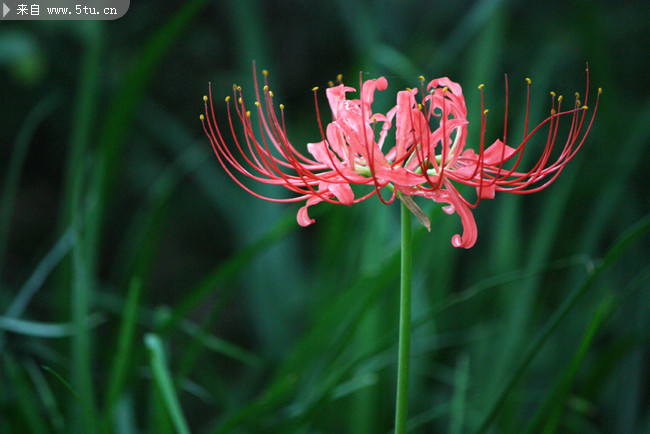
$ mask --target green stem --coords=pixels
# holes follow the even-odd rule
[[[401,434],[406,433],[406,428],[408,404],[408,388],[410,357],[411,302],[412,246],[411,213],[407,206],[402,202],[401,207],[401,265],[400,298],[399,338],[398,361],[398,375],[396,401],[395,434]]]

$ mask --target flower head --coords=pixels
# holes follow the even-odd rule
[[[278,117],[273,92],[269,90],[266,70],[261,91],[255,73],[255,124],[251,119],[251,111],[247,109],[241,87],[233,86],[234,103],[227,97],[228,127],[233,138],[234,151],[227,145],[215,118],[211,89],[205,98],[205,115],[201,115],[204,129],[222,166],[233,180],[248,192],[262,199],[277,202],[306,202],[297,213],[297,222],[304,227],[314,222],[308,215],[308,207],[321,202],[350,205],[376,195],[387,205],[398,197],[411,207],[417,207],[408,196],[422,196],[444,204],[443,210],[449,214],[457,212],[461,218],[464,233],[451,238],[455,247],[473,247],[477,237],[476,225],[471,211],[482,199],[493,198],[496,192],[531,193],[542,189],[552,182],[583,144],[593,122],[598,103],[598,96],[590,119],[586,117],[589,94],[589,76],[587,67],[587,90],[583,106],[577,94],[572,107],[562,110],[562,97],[552,93],[551,115],[529,130],[530,82],[527,78],[526,124],[523,138],[514,148],[506,144],[508,107],[506,78],[506,102],[503,140],[497,139],[489,146],[485,147],[486,114],[483,102],[483,85],[479,86],[481,93],[481,135],[477,150],[466,148],[467,130],[467,110],[461,86],[445,77],[432,80],[425,86],[421,76],[420,99],[416,88],[397,92],[396,105],[384,114],[371,111],[375,93],[387,89],[388,83],[384,77],[362,82],[359,99],[349,99],[347,94],[356,90],[341,83],[325,90],[333,120],[324,128],[321,120],[315,87],[316,111],[322,140],[307,144],[308,156],[297,150],[288,139],[284,119],[284,106],[280,103]],[[297,195],[290,198],[271,198],[257,193],[239,180],[241,175],[262,183],[284,186]],[[526,170],[520,169],[523,154],[532,136],[546,133],[546,143],[536,163]],[[561,146],[556,145],[561,118],[570,119],[569,133]],[[457,190],[458,183],[476,188],[477,199],[471,203]],[[390,146],[385,142],[392,129],[395,139]],[[359,194],[352,189],[355,185],[368,186]],[[243,140],[238,139],[236,129],[242,127]]]

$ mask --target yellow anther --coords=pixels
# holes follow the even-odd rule
[[[480,84],[478,87],[479,90],[482,90],[484,88],[484,84]]]
[[[205,118],[203,114],[200,114],[200,119],[202,122]]]
[[[246,111],[246,116],[249,117],[250,117],[251,114],[250,111]]]
[[[259,108],[260,106],[260,102],[259,101],[255,101],[255,105]]]
[[[268,72],[265,68],[262,72],[264,76],[268,76]]]
[[[421,110],[423,109],[423,107],[421,103],[418,104],[418,109]]]
[[[419,76],[420,81],[424,82],[425,81],[425,77],[422,75]]]
[[[554,99],[556,95],[555,92],[551,91],[550,94]]]
[[[406,87],[406,91],[411,92],[412,89],[408,87]]]
[[[206,103],[208,101],[208,97],[205,95],[204,94],[203,99]]]
[[[284,104],[280,104],[279,106],[280,110],[284,110]]]
[[[330,87],[334,87],[334,85],[333,81],[329,80],[331,81],[328,81],[328,86]]]
[[[234,84],[233,85],[233,90],[235,90],[236,91],[238,87],[238,85]]]
[[[242,89],[241,86],[237,86],[236,90],[239,91],[243,90]]]
[[[372,120],[374,124],[375,123],[377,122],[377,118],[375,117],[374,116]]]
[[[269,89],[268,85],[266,85],[263,87],[263,91],[268,91]]]
[[[602,88],[599,88],[598,91],[599,95],[602,94]]]
[[[225,99],[226,102],[229,102],[230,98],[230,96],[226,96]]]
[[[577,106],[581,106],[582,105],[579,99],[578,101],[577,99],[576,104]]]
[[[561,94],[558,98],[558,102],[562,102],[563,98],[563,97]]]
[[[241,97],[238,99],[238,103],[241,104],[243,103],[243,101]]]
[[[525,78],[526,81],[529,85],[533,83],[532,82],[530,78]]]
[[[487,109],[485,109],[483,112],[484,116],[485,115],[490,111]]]
[[[269,96],[271,97],[275,96],[274,95],[272,91],[269,91]]]
[[[575,98],[578,99],[580,98],[580,96],[578,92],[575,93]]]
[[[343,76],[342,74],[338,74],[336,78],[338,82],[342,82],[342,78]]]
[[[314,92],[318,90],[319,88],[320,87],[316,86],[312,88],[312,92],[313,90]]]
[[[446,87],[443,87],[443,92],[447,92],[448,91],[448,87],[444,86]]]
[[[582,106],[582,109],[587,110],[588,108],[588,106],[584,105],[586,106]]]
[[[551,109],[551,115],[555,115],[556,113],[555,109]]]

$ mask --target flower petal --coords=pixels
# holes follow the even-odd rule
[[[334,168],[340,167],[340,162],[336,155],[330,150],[326,141],[322,141],[315,143],[308,143],[307,146],[308,152],[313,156],[315,160],[323,164],[331,169],[336,169]]]
[[[314,205],[322,201],[321,197],[315,196],[311,196],[306,202],[304,206],[300,208],[297,214],[297,221],[299,225],[305,227],[310,225],[316,221],[310,218],[308,214],[307,210],[309,206]]]
[[[322,185],[327,184],[327,189],[344,205],[352,205],[354,202],[354,193],[350,187],[350,184],[344,183],[322,183]]]
[[[345,85],[341,84],[340,85],[329,88],[326,91],[326,95],[328,99],[333,116],[333,120],[337,120],[340,109],[341,103],[346,102],[346,92],[352,92],[356,90],[351,87],[343,86]]]
[[[495,195],[496,187],[496,183],[492,183],[487,181],[485,181],[482,186],[478,187],[476,187],[477,195],[482,199],[494,199]]]
[[[484,164],[496,166],[501,164],[509,159],[512,155],[516,153],[516,149],[515,149],[504,144],[501,140],[497,139],[493,144],[484,151]]]
[[[375,90],[384,91],[387,87],[387,81],[385,77],[380,77],[374,80],[368,80],[363,83],[361,93],[361,102],[364,106],[365,113],[368,119],[370,119],[371,113],[371,105],[374,100],[374,94]]]
[[[474,245],[477,239],[478,232],[475,220],[471,211],[463,201],[459,194],[449,182],[445,182],[445,189],[427,192],[423,192],[422,195],[431,199],[439,203],[447,203],[448,205],[442,208],[445,213],[450,214],[457,212],[461,219],[463,230],[462,235],[456,234],[452,237],[451,242],[454,247],[462,247],[468,249]]]

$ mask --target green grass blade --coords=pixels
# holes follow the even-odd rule
[[[51,425],[56,432],[63,432],[65,424],[63,416],[60,411],[59,407],[53,392],[46,380],[41,370],[35,362],[31,360],[27,360],[25,363],[25,368],[31,379],[45,409]]]
[[[110,432],[105,425],[104,426],[98,416],[93,409],[72,386],[69,382],[65,380],[62,376],[48,366],[43,366],[42,369],[48,372],[54,376],[72,395],[79,404],[85,411],[88,417],[94,422],[94,426],[89,428],[89,430],[94,431],[95,428],[99,428],[102,432],[107,434]]]
[[[384,335],[374,340],[371,346],[361,352],[359,345],[354,345],[347,353],[343,353],[340,357],[322,362],[327,367],[321,372],[317,373],[318,380],[308,386],[311,394],[299,397],[300,405],[304,408],[299,412],[304,415],[312,413],[329,401],[340,387],[341,382],[362,381],[370,375],[376,375],[383,369],[393,366],[395,362],[394,356],[395,352],[394,339],[396,330],[392,329]],[[460,293],[450,294],[446,299],[434,304],[432,308],[413,321],[412,329],[415,333],[429,323],[433,317],[461,303],[468,302],[485,290],[544,271],[564,268],[577,265],[585,265],[585,257],[577,256],[566,260],[556,261],[538,270],[520,271],[504,273],[482,281]],[[441,407],[415,417],[423,423],[431,420],[432,415],[440,416]],[[416,356],[437,350],[435,344],[432,348],[423,347]],[[312,350],[311,354],[326,352],[322,345],[317,352]],[[303,361],[303,365],[310,366],[317,362]],[[360,295],[350,294],[353,299],[360,300]],[[450,406],[445,406],[445,411],[449,412]],[[380,269],[385,269],[385,265],[380,265]],[[300,369],[298,364],[294,369]],[[295,406],[294,413],[299,406]]]
[[[573,357],[562,376],[558,379],[554,387],[532,420],[526,432],[531,433],[542,432],[546,433],[557,432],[558,426],[561,420],[560,418],[565,407],[570,389],[574,382],[579,368],[582,364],[597,334],[605,323],[619,306],[624,301],[635,291],[643,287],[650,278],[650,267],[646,267],[645,272],[643,272],[629,285],[628,289],[619,294],[614,294],[613,291],[607,294],[593,314],[582,339]]]
[[[221,291],[220,296],[225,297],[233,292],[234,286],[225,284],[248,266],[253,259],[273,245],[283,239],[290,232],[296,229],[295,216],[287,214],[284,218],[280,219],[273,228],[255,242],[239,251],[224,263],[217,267],[205,277],[198,282],[177,305],[169,319],[161,328],[160,332],[164,334],[172,330],[184,317],[201,303],[219,287]]]
[[[242,426],[248,427],[250,431],[255,432],[250,427],[255,427],[263,418],[259,417],[269,413],[274,409],[285,403],[293,392],[299,380],[297,375],[291,374],[275,382],[264,390],[264,392],[257,398],[251,401],[249,405],[235,414],[221,421],[215,429],[210,431],[216,434],[229,433],[238,430],[242,430]]]
[[[170,46],[177,38],[206,0],[195,0],[186,4],[155,33],[144,46],[142,57],[128,73],[121,88],[109,106],[98,141],[99,157],[91,179],[88,199],[91,206],[82,241],[73,253],[73,288],[72,305],[73,319],[78,322],[87,315],[99,248],[99,241],[104,213],[109,199],[108,194],[112,184],[121,153],[125,146],[127,133],[137,104],[146,90],[155,69]],[[78,386],[81,394],[89,403],[93,403],[93,394],[90,365],[90,336],[86,333],[79,333],[74,337],[72,349],[75,379],[74,384]],[[75,175],[72,199],[74,209],[78,209],[79,201],[81,197],[81,176]]]
[[[381,422],[376,416],[378,412],[383,411],[382,401],[383,395],[378,375],[373,372],[366,375],[361,375],[357,382],[354,377],[351,381],[353,389],[358,388],[352,396],[348,426],[348,431],[361,434],[371,434],[380,430]],[[350,252],[361,251],[366,253],[359,258],[359,269],[363,274],[376,273],[384,260],[385,251],[375,248],[379,244],[395,241],[391,229],[395,223],[394,216],[387,212],[367,212],[362,215],[363,221],[362,225],[366,228],[364,236],[359,239],[343,235],[343,239],[356,242],[360,245],[356,248],[350,244]],[[394,331],[384,317],[385,307],[377,303],[373,303],[368,310],[358,322],[351,346],[361,353],[366,353],[374,347],[379,337],[385,334],[386,330]],[[334,240],[329,251],[323,250],[323,254],[326,259],[336,252],[336,247],[340,244]],[[340,278],[339,270],[333,270],[331,283]],[[332,231],[338,233],[342,228],[335,224],[330,226]],[[390,336],[393,344],[396,332]],[[330,285],[324,281],[324,285]],[[327,238],[331,237],[328,232]]]
[[[115,405],[123,388],[128,374],[128,370],[134,348],[134,339],[138,309],[142,285],[140,279],[132,279],[128,291],[127,298],[124,305],[123,311],[123,315],[117,342],[117,350],[113,358],[104,400],[104,416],[106,420],[110,419]]]
[[[460,434],[464,432],[463,430],[464,422],[466,415],[467,396],[469,377],[469,356],[465,355],[461,355],[457,363],[454,388],[454,392],[451,403],[451,413],[450,434]]]
[[[36,294],[52,271],[60,262],[71,249],[76,240],[76,231],[69,228],[39,263],[32,274],[22,287],[5,312],[5,318],[15,318],[21,316],[27,307],[32,297]],[[4,331],[0,329],[0,351],[4,345]]]
[[[263,420],[293,397],[288,414],[282,419],[293,419],[285,422],[289,424],[291,429],[307,420],[330,399],[330,394],[341,382],[345,370],[337,370],[331,375],[327,375],[336,363],[337,357],[354,337],[355,328],[377,299],[387,288],[390,283],[395,283],[397,274],[393,271],[399,267],[399,253],[396,249],[391,255],[369,273],[359,276],[352,286],[342,293],[320,313],[314,325],[309,331],[294,347],[293,351],[286,356],[262,394],[245,407],[224,418],[217,427],[217,432],[227,432],[242,423],[252,421],[245,426],[250,428],[255,420]]]
[[[203,328],[196,324],[189,321],[183,321],[180,325],[180,329],[191,336],[202,346],[204,351],[207,350],[212,351],[241,362],[246,365],[253,368],[258,369],[262,366],[262,359],[249,351],[246,350],[225,340],[205,332]]]
[[[590,346],[596,334],[613,309],[613,297],[609,294],[600,304],[594,313],[589,323],[574,355],[564,372],[557,380],[552,390],[548,393],[545,401],[540,407],[531,421],[525,433],[548,432],[554,432],[557,428],[560,416],[565,406],[568,394],[573,383],[578,370],[583,361]]]
[[[193,337],[192,341],[188,344],[179,363],[178,374],[178,378],[184,378],[189,375],[195,365],[199,362],[202,355],[208,350],[214,351],[225,355],[257,369],[262,366],[262,360],[244,349],[210,334],[207,331],[215,326],[217,320],[225,305],[224,301],[220,300],[220,302],[212,303],[207,312],[202,320],[200,325],[184,320],[181,325],[186,333]]]
[[[101,62],[104,45],[103,21],[92,21],[79,22],[80,41],[84,49],[80,69],[80,73],[73,117],[68,158],[63,186],[62,211],[62,217],[59,222],[64,228],[69,226],[78,210],[75,206],[77,200],[74,196],[75,183],[79,176],[78,172],[84,170],[83,157],[87,150],[94,129],[93,127],[98,107],[101,102],[99,95],[101,75]]]
[[[501,409],[506,399],[548,338],[576,304],[580,301],[585,294],[595,283],[600,276],[613,265],[616,260],[635,242],[642,238],[650,228],[650,214],[638,222],[621,235],[599,264],[591,271],[582,283],[570,294],[538,333],[514,370],[512,375],[499,392],[495,401],[477,430],[480,433],[485,432]]]
[[[177,432],[183,434],[189,434],[189,427],[184,417],[173,383],[172,377],[168,369],[165,358],[162,342],[158,336],[154,334],[147,334],[144,338],[145,344],[150,352],[150,364],[154,381],[161,395],[169,415]]]
[[[159,434],[173,434],[176,432],[175,428],[165,404],[164,399],[160,390],[155,383],[152,383],[148,403],[149,410],[147,427],[146,432],[149,432]]]
[[[415,415],[409,419],[407,427],[409,432],[421,432],[417,429],[424,426],[434,420],[442,418],[450,412],[450,404],[446,402],[438,405],[434,407],[422,412]]]
[[[5,352],[3,354],[4,370],[12,386],[12,390],[16,393],[16,400],[19,409],[23,415],[23,420],[26,426],[23,428],[28,428],[30,432],[37,433],[48,433],[49,429],[47,423],[43,418],[39,407],[38,399],[21,369],[18,363],[10,354]]]
[[[241,217],[236,208],[230,205],[237,202],[241,195],[241,190],[233,188],[223,188],[231,184],[228,176],[214,160],[215,158],[212,150],[203,137],[197,139],[195,131],[189,127],[179,118],[171,114],[159,105],[147,100],[143,104],[143,109],[149,116],[138,118],[138,126],[142,128],[169,151],[175,155],[179,155],[191,149],[195,150],[197,159],[205,158],[208,163],[197,168],[191,166],[192,160],[178,160],[183,165],[182,170],[189,173],[190,179],[203,194],[209,204],[228,220],[234,220]],[[165,129],[160,128],[161,123],[165,125]]]
[[[632,340],[631,352],[619,367],[620,372],[625,372],[625,377],[617,384],[617,388],[614,392],[616,397],[618,411],[621,415],[617,421],[614,431],[619,432],[650,432],[641,428],[646,410],[645,397],[646,385],[637,379],[645,377],[647,365],[647,348],[645,336],[650,328],[650,317],[648,313],[650,306],[650,298],[647,293],[650,286],[650,264],[647,264],[630,285],[630,292],[639,291],[624,306],[621,313],[627,326],[632,331],[622,330],[624,336],[630,333],[640,338]],[[621,330],[617,326],[617,331]]]
[[[104,214],[110,200],[109,193],[114,182],[120,157],[127,141],[127,134],[137,106],[147,89],[156,68],[171,45],[188,25],[206,0],[193,0],[183,6],[163,25],[149,39],[144,45],[142,55],[127,74],[120,89],[110,103],[98,139],[98,156],[89,185],[87,200],[91,205],[82,238],[82,242],[73,253],[73,287],[72,306],[73,318],[77,321],[86,315],[91,297],[91,289],[94,283]],[[79,386],[80,394],[92,404],[93,396],[90,366],[90,338],[85,332],[75,335],[72,348],[75,379],[74,384]],[[74,182],[77,192],[73,192],[71,201],[76,202],[81,199],[80,190],[81,176],[76,175]],[[79,203],[74,203],[74,209],[78,209]]]
[[[243,363],[255,368],[259,368],[263,361],[257,356],[241,347],[219,338],[204,331],[201,326],[191,321],[182,319],[176,326],[175,330],[183,333],[190,337],[200,345],[204,351],[213,351],[227,357],[230,357]],[[168,322],[173,314],[167,309],[159,309],[155,311],[146,307],[138,307],[135,321],[146,328],[155,329],[163,328]],[[125,303],[130,303],[130,301],[125,301],[120,297],[105,293],[99,293],[97,299],[98,306],[116,315],[126,315],[128,310],[124,308]],[[137,363],[132,360],[130,364]],[[131,350],[137,350],[137,348],[131,348]]]
[[[89,216],[88,229],[89,261],[94,270],[99,247],[99,241],[104,212],[108,205],[111,188],[116,179],[117,168],[124,148],[128,140],[127,135],[137,107],[153,78],[156,69],[167,52],[207,0],[193,0],[183,5],[177,12],[150,37],[144,45],[140,58],[128,72],[121,87],[109,105],[98,140],[98,159],[90,184],[90,196],[96,203]]]
[[[457,59],[457,55],[467,46],[477,39],[479,44],[485,35],[481,31],[499,18],[504,15],[505,6],[509,3],[507,0],[481,0],[473,3],[471,8],[463,15],[461,19],[453,28],[453,32],[441,41],[441,45],[437,47],[426,66],[426,70],[440,70],[447,67]],[[494,56],[493,64],[500,56]],[[489,43],[494,49],[495,45]],[[491,51],[490,47],[482,47],[487,48]]]
[[[78,332],[77,323],[48,323],[24,320],[8,317],[0,316],[0,329],[6,331],[27,336],[42,338],[61,338],[74,335]],[[94,315],[87,318],[83,327],[91,328],[104,321],[101,315]]]
[[[94,283],[87,254],[87,245],[82,238],[72,246],[72,287],[70,301],[71,319],[76,328],[76,333],[72,336],[70,349],[71,353],[71,361],[70,370],[73,384],[86,405],[92,410],[93,415],[95,411],[95,399],[92,372],[92,349],[91,334],[85,323],[90,311]],[[88,417],[88,413],[82,411],[81,406],[71,406],[72,430],[92,431],[95,423]],[[74,225],[78,232],[82,231],[81,218],[77,212],[74,217]],[[82,189],[81,177],[77,177],[75,190]],[[80,197],[77,191],[74,198]],[[74,209],[80,209],[75,204]]]
[[[195,147],[191,147],[179,153],[174,162],[164,169],[153,184],[141,208],[134,217],[124,236],[125,246],[117,256],[119,261],[114,267],[120,275],[118,280],[123,281],[127,276],[140,278],[145,282],[158,251],[157,247],[160,237],[164,234],[163,227],[174,193],[183,179],[197,167],[206,160],[207,154]]]
[[[579,369],[585,359],[586,355],[598,332],[614,310],[616,302],[614,296],[610,294],[599,305],[593,315],[587,327],[574,356],[566,368],[565,372],[558,381],[555,387],[551,392],[547,401],[549,404],[548,411],[543,419],[544,424],[541,432],[546,433],[552,433],[557,432],[558,427],[569,393]],[[539,432],[536,429],[527,432]]]
[[[559,379],[528,427],[527,432],[531,433],[540,432],[548,433],[557,432],[561,417],[567,401],[570,389],[574,382],[579,368],[582,364],[598,332],[602,326],[611,316],[614,311],[634,292],[645,286],[650,278],[650,267],[646,267],[632,282],[626,290],[619,294],[611,292],[607,294],[594,313],[574,356],[568,365],[564,373]]]
[[[527,270],[516,270],[502,273],[483,279],[462,291],[453,293],[448,296],[444,299],[434,303],[431,307],[421,313],[414,321],[413,327],[417,329],[427,322],[431,321],[435,316],[462,303],[467,302],[491,289],[540,275],[548,271],[560,270],[572,267],[581,266],[580,268],[588,269],[593,266],[587,257],[580,255],[579,255],[555,261]],[[508,290],[517,290],[511,286],[507,286]]]
[[[5,315],[14,317],[22,314],[25,310],[30,300],[42,286],[46,279],[54,269],[71,249],[77,240],[77,232],[72,227],[64,233],[36,267],[30,277],[21,288],[13,301],[6,311]]]
[[[12,147],[13,151],[7,168],[2,191],[0,198],[0,274],[1,274],[6,253],[8,239],[9,229],[12,218],[14,204],[19,182],[29,146],[35,131],[42,120],[51,113],[61,102],[62,98],[59,92],[53,92],[38,103],[29,113],[26,117],[18,133],[15,141]]]
[[[603,234],[607,233],[607,226],[618,221],[616,211],[620,200],[626,200],[626,190],[630,188],[631,179],[634,174],[644,162],[644,158],[629,158],[629,155],[642,155],[643,151],[647,146],[650,135],[650,130],[648,126],[650,122],[650,99],[634,115],[630,120],[630,126],[624,130],[627,134],[621,141],[626,144],[626,153],[613,155],[614,161],[612,170],[618,175],[603,186],[603,190],[597,195],[593,211],[588,212],[589,219],[585,225],[585,229],[580,238],[578,251],[588,252],[593,251]]]

